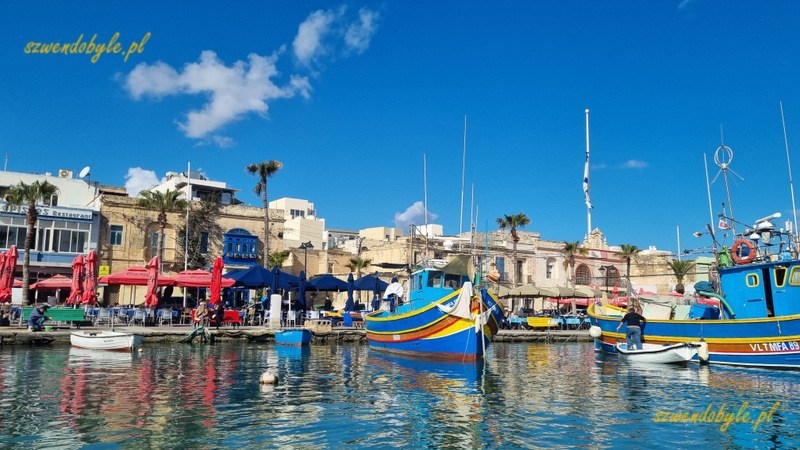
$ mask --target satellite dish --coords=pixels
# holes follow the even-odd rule
[[[89,166],[85,166],[79,173],[79,178],[82,179],[90,175],[90,168]]]

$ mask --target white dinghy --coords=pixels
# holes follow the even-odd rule
[[[626,343],[619,343],[615,345],[621,359],[630,362],[658,363],[663,364],[678,364],[687,362],[697,355],[700,344],[688,342],[668,345],[648,344],[642,344],[643,348],[628,350]]]
[[[142,344],[142,336],[130,333],[111,331],[77,331],[70,334],[71,346],[87,349],[98,350],[108,350],[131,351]]]

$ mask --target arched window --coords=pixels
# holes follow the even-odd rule
[[[576,285],[587,285],[591,284],[591,272],[589,268],[586,264],[580,264],[575,271],[575,280]]]
[[[621,286],[620,279],[620,273],[616,267],[611,266],[607,270],[607,274],[606,272],[608,286]]]

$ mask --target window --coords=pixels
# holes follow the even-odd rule
[[[793,266],[790,272],[789,279],[789,284],[793,286],[797,286],[800,285],[800,266]]]
[[[606,286],[620,286],[620,273],[614,266],[607,268],[606,277]]]
[[[443,273],[442,272],[434,271],[429,271],[428,274],[428,286],[431,287],[441,287],[441,282],[443,277]]]
[[[203,254],[208,253],[208,248],[209,236],[208,232],[201,232],[200,237],[200,247],[199,251]]]
[[[575,275],[576,284],[581,285],[587,285],[591,284],[591,273],[589,267],[585,264],[581,264],[576,268]]]
[[[157,255],[159,238],[159,233],[154,231],[150,233],[149,246],[150,253],[151,257],[159,256],[161,255]]]
[[[545,276],[548,280],[553,278],[553,272],[554,266],[556,261],[555,258],[548,258],[546,262],[546,272]]]
[[[258,257],[257,250],[258,242],[258,238],[245,229],[237,228],[228,231],[223,237],[223,248],[225,251],[223,254],[223,261],[227,264],[251,264],[256,262]],[[207,253],[207,233],[204,233],[206,251]]]
[[[788,271],[786,267],[778,266],[774,268],[774,279],[775,287],[785,287],[787,273]]]
[[[123,225],[110,225],[109,244],[114,245],[122,245],[123,241]]]
[[[759,279],[758,274],[752,273],[746,275],[745,282],[747,287],[752,287],[750,288],[758,287],[760,283]]]
[[[305,212],[301,210],[291,209],[290,210],[290,214],[292,219],[300,217],[300,218],[304,218],[305,216]]]
[[[504,281],[505,279],[505,261],[503,257],[497,257],[495,261],[495,264],[498,271],[500,275],[500,281]]]
[[[461,288],[461,276],[453,274],[445,274],[444,279],[444,287],[453,289],[454,290]]]

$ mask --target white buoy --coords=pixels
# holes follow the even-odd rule
[[[598,326],[594,325],[590,327],[589,332],[590,336],[594,338],[600,338],[602,335],[602,329]]]
[[[139,353],[143,353],[143,349],[142,348],[138,348],[137,351]]]
[[[698,352],[698,358],[700,362],[705,364],[709,362],[709,356],[710,358],[707,342],[702,341],[699,343]]]
[[[261,374],[261,376],[259,382],[262,384],[276,384],[278,383],[278,379],[277,375],[268,370]]]

